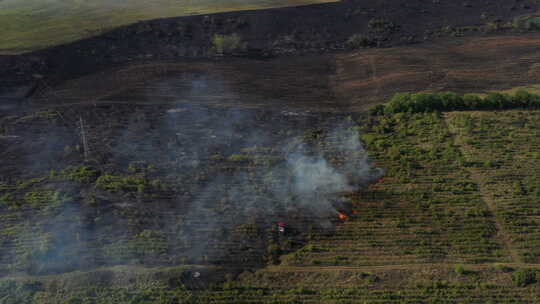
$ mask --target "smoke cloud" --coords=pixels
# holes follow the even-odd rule
[[[234,121],[230,126],[219,120],[215,122],[219,129],[221,140],[201,142],[202,146],[192,145],[183,148],[181,155],[192,155],[182,161],[195,171],[200,171],[205,165],[207,157],[211,157],[207,151],[226,151],[228,147],[230,155],[239,155],[248,159],[237,164],[238,168],[231,173],[219,173],[208,180],[194,195],[189,212],[186,217],[188,229],[179,232],[180,237],[186,244],[190,244],[189,257],[195,259],[208,253],[212,238],[193,240],[194,236],[193,231],[201,230],[200,226],[209,231],[230,231],[241,224],[257,222],[266,227],[275,224],[277,221],[298,216],[312,218],[312,224],[325,227],[332,226],[329,219],[336,218],[338,212],[343,210],[347,202],[344,198],[344,194],[356,191],[380,178],[384,171],[372,166],[359,138],[358,132],[354,130],[352,123],[343,122],[343,118],[337,118],[327,125],[320,138],[316,140],[304,139],[309,128],[302,128],[292,132],[288,130],[288,135],[281,137],[272,137],[271,132],[277,127],[271,123],[266,128],[252,129],[253,125],[257,124],[251,113],[234,111],[223,117],[223,121]],[[248,150],[270,150],[269,146],[276,150],[270,155],[250,155],[234,154]],[[293,117],[308,124],[310,120],[306,112]],[[265,163],[264,157],[270,157],[277,161]],[[292,118],[281,113],[272,113],[276,116]],[[179,204],[186,204],[186,199],[180,199]],[[225,252],[216,253],[222,258]],[[178,113],[189,115],[188,111]],[[230,114],[235,120],[228,120]]]
[[[137,263],[147,265],[161,264],[220,263],[260,260],[272,238],[270,231],[278,221],[284,221],[295,232],[291,237],[300,240],[308,225],[318,226],[322,229],[332,228],[338,212],[349,210],[346,194],[358,190],[379,178],[383,172],[371,164],[353,122],[340,115],[294,110],[285,111],[226,107],[205,104],[212,96],[205,96],[203,92],[225,92],[229,98],[237,98],[234,93],[217,79],[189,75],[152,86],[146,97],[183,95],[178,103],[157,105],[109,105],[54,110],[55,115],[21,121],[8,135],[21,136],[13,149],[23,156],[17,166],[17,175],[26,178],[25,170],[37,176],[49,176],[52,168],[58,172],[64,167],[83,165],[78,118],[83,117],[90,147],[90,162],[84,165],[94,167],[100,175],[121,176],[157,181],[166,186],[165,190],[152,189],[147,192],[109,191],[91,184],[50,180],[37,185],[41,191],[51,191],[66,199],[57,199],[58,207],[50,210],[48,216],[35,215],[18,238],[35,240],[26,247],[12,248],[27,255],[5,254],[14,257],[11,263],[26,262],[33,271],[49,273],[106,265]],[[37,134],[41,135],[38,142],[31,138]],[[186,77],[192,80],[186,89]],[[6,161],[10,150],[5,149]]]

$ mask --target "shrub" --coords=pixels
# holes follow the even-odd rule
[[[377,18],[373,18],[375,19],[370,19],[368,23],[368,28],[370,32],[378,33],[379,34],[384,33],[388,34],[392,33],[397,32],[400,30],[400,26],[397,25],[390,21],[383,19]]]
[[[70,180],[71,180],[83,183],[90,183],[95,181],[99,175],[98,171],[91,167],[86,166],[82,166],[74,169],[69,172],[67,172],[68,178]]]
[[[540,18],[538,17],[534,18],[532,18],[527,21],[526,24],[526,29],[531,31],[535,31],[540,30]]]
[[[278,264],[279,262],[279,257],[281,254],[281,250],[278,244],[274,243],[270,243],[267,248],[267,259],[269,264]]]
[[[106,174],[99,177],[96,181],[96,187],[106,190],[114,191],[137,192],[141,193],[145,191],[150,185],[147,180],[143,177],[139,175],[127,176],[117,176]]]
[[[12,194],[8,193],[1,195],[0,196],[0,208],[4,208],[17,207],[18,205]]]
[[[443,109],[451,107],[457,109],[463,109],[465,105],[465,102],[463,97],[458,95],[458,94],[451,92],[443,92],[438,95],[438,98],[440,98],[441,106],[440,104],[441,109]]]
[[[353,49],[357,49],[365,47],[373,46],[374,45],[374,41],[367,36],[359,34],[354,34],[347,40],[346,44],[348,48]]]
[[[318,253],[327,251],[326,249],[312,244],[309,244],[304,247],[305,248],[300,249],[305,252],[309,252]]]
[[[313,290],[308,289],[304,287],[297,287],[299,288],[294,288],[289,290],[288,292],[291,294],[302,295],[312,295],[317,293]]]
[[[36,191],[30,191],[25,194],[23,199],[25,203],[33,208],[38,208],[55,202],[59,196],[58,194],[53,191],[34,190]]]
[[[370,283],[376,283],[380,281],[380,279],[377,275],[370,273],[366,273],[362,272],[359,276],[361,279],[365,280]]]
[[[241,154],[234,154],[229,157],[230,162],[231,161],[238,162],[245,162],[251,160],[251,157],[249,155]]]
[[[381,105],[376,105],[372,107],[371,107],[369,111],[370,115],[380,115],[384,114],[384,112],[385,106],[380,104]]]
[[[512,27],[517,30],[521,30],[534,31],[540,30],[540,17],[535,16],[531,17],[527,17],[519,17],[514,19],[512,23]]]
[[[504,109],[508,106],[509,108],[512,101],[512,99],[509,95],[500,93],[491,93],[486,97],[485,97],[482,104],[481,104],[483,108],[488,109]]]
[[[5,304],[15,304],[34,303],[34,294],[38,292],[43,290],[42,284],[39,282],[20,282],[9,280],[5,281],[0,281],[0,303]]]
[[[454,270],[456,274],[461,275],[465,275],[467,274],[467,270],[465,269],[463,265],[456,265]]]
[[[495,168],[497,166],[495,162],[492,160],[485,160],[483,164],[483,167],[486,168]]]
[[[245,51],[247,44],[243,42],[241,38],[238,34],[226,35],[219,35],[217,34],[213,36],[212,41],[213,46],[212,50],[217,54],[230,54]]]
[[[532,269],[521,269],[515,272],[514,272],[512,276],[512,280],[515,285],[519,287],[523,287],[531,284],[536,282],[537,280],[536,271]]]
[[[494,269],[497,271],[508,273],[508,272],[512,272],[514,270],[513,268],[503,264],[498,263],[494,265]]]
[[[463,97],[463,101],[464,109],[474,110],[478,109],[480,105],[482,102],[482,98],[477,95],[473,94],[465,94]]]

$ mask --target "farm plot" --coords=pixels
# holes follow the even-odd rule
[[[492,206],[495,213],[500,220],[503,235],[516,253],[520,261],[528,263],[538,263],[540,259],[540,148],[540,111],[506,111],[504,112],[479,112],[451,113],[446,116],[446,120],[456,134],[456,138],[460,144],[465,156],[465,163],[483,190],[485,196]]]
[[[469,268],[464,272],[458,273],[450,267],[429,266],[420,271],[416,268],[408,269],[387,269],[383,271],[366,272],[359,269],[353,270],[318,270],[310,272],[302,271],[273,271],[261,270],[254,274],[247,272],[242,274],[235,280],[231,280],[232,276],[224,283],[220,283],[205,287],[201,283],[201,278],[215,274],[202,268],[183,268],[139,269],[131,267],[117,267],[82,273],[46,276],[33,281],[11,280],[0,282],[0,292],[7,295],[7,299],[16,299],[20,301],[34,299],[39,303],[109,303],[113,302],[148,303],[346,303],[366,302],[371,303],[533,303],[540,293],[538,284],[516,285],[515,275],[504,268],[493,267],[481,269]],[[123,278],[115,286],[106,283],[113,279]],[[529,269],[527,273],[538,273],[536,269]],[[193,278],[194,270],[198,271],[199,277]],[[73,288],[73,282],[86,282],[82,284],[74,283],[78,288]],[[96,282],[89,286],[87,282]]]
[[[478,287],[472,284],[458,285],[439,285],[435,284],[419,288],[411,288],[407,290],[373,289],[366,287],[359,287],[343,288],[338,286],[315,288],[302,288],[280,289],[239,287],[212,293],[206,297],[200,297],[200,301],[206,303],[322,303],[350,303],[361,301],[368,303],[432,303],[436,302],[447,303],[532,303],[538,291],[524,290],[498,286]]]
[[[385,178],[367,190],[353,195],[354,206],[350,219],[341,226],[335,234],[330,236],[314,234],[310,243],[300,250],[282,258],[283,265],[362,266],[431,263],[468,263],[511,262],[509,251],[497,237],[496,222],[481,194],[479,186],[464,166],[466,162],[440,114],[397,114],[393,116],[371,118],[363,127],[363,139],[378,166],[387,169]]]

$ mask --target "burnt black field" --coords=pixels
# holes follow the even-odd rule
[[[535,303],[540,290],[538,198],[539,194],[537,94],[540,81],[540,37],[537,29],[539,1],[343,1],[328,4],[150,20],[114,29],[94,37],[20,55],[0,57],[0,303],[377,303]],[[216,38],[236,40],[236,46],[221,52]],[[489,102],[489,108],[463,101]]]

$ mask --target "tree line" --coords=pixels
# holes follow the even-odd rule
[[[484,97],[474,94],[468,94],[460,95],[453,92],[431,93],[397,93],[388,103],[376,106],[371,109],[371,113],[375,115],[402,113],[406,112],[413,113],[455,111],[490,110],[523,109],[540,109],[540,95],[523,90],[518,90],[515,94],[497,93],[490,93]]]

